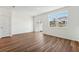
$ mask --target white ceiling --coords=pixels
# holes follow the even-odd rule
[[[17,6],[14,8],[18,10],[16,11],[21,11],[22,9],[22,13],[25,13],[30,16],[34,16],[47,12],[60,8],[65,7],[63,6]]]

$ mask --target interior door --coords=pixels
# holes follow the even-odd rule
[[[11,21],[11,8],[10,7],[6,7],[2,6],[4,7],[0,7],[0,37],[10,36],[11,34],[11,23],[10,25]]]
[[[33,21],[34,23],[34,32],[42,32],[43,30],[43,23],[40,18],[37,17],[33,19],[35,20]]]
[[[10,21],[8,17],[6,16],[0,16],[0,37],[3,37],[10,36],[11,31],[10,28]]]
[[[39,32],[39,23],[38,18],[34,18],[33,22],[34,24],[34,32]]]

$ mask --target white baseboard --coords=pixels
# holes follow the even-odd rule
[[[10,36],[8,37],[10,37],[14,36],[11,34],[9,35],[0,37],[1,38]]]

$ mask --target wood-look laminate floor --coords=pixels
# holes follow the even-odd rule
[[[5,52],[9,51],[10,52],[25,52],[23,51],[28,52],[72,52],[73,51],[74,52],[79,51],[79,42],[74,41],[65,39],[63,39],[51,36],[45,35],[44,35],[41,33],[25,33],[27,34],[22,34],[16,35],[12,37],[8,37],[0,39],[0,51],[3,52],[1,51]]]

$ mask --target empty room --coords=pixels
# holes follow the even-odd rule
[[[79,6],[0,6],[0,52],[79,52],[79,12],[78,14],[79,10]]]

